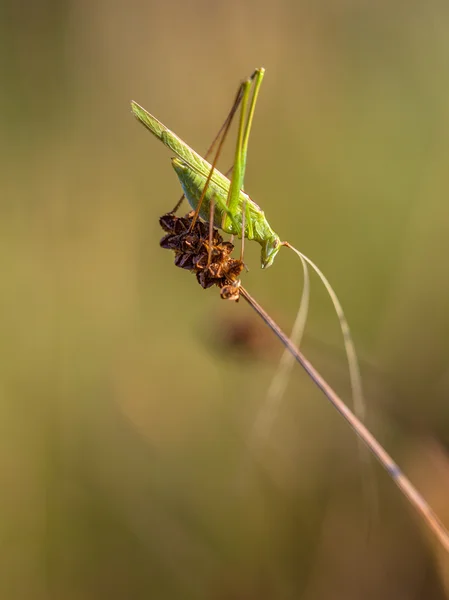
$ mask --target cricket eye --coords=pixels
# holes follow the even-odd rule
[[[279,249],[281,242],[279,238],[277,237],[273,237],[271,240],[271,247],[270,254],[271,254]]]

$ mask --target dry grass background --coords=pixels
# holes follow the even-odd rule
[[[0,304],[0,591],[7,600],[122,598],[193,599],[442,598],[448,588],[448,560],[428,537],[386,475],[376,468],[380,505],[376,516],[362,499],[356,444],[352,434],[301,373],[296,372],[262,460],[248,466],[247,435],[281,352],[276,343],[257,361],[232,360],[216,350],[222,319],[245,315],[245,306],[221,303],[215,291],[203,292],[188,275],[173,268],[170,255],[159,250],[158,216],[173,205],[180,193],[166,150],[132,120],[129,99],[140,102],[200,151],[205,149],[222,121],[240,79],[258,65],[267,69],[252,136],[247,179],[247,191],[263,206],[276,231],[318,262],[338,291],[363,358],[372,427],[448,522],[448,473],[449,219],[449,14],[444,3],[354,1],[255,2],[53,1],[20,2],[4,1],[0,13],[1,86],[0,91],[0,258],[2,265]],[[300,266],[287,251],[281,252],[273,268],[263,273],[258,267],[258,249],[249,249],[246,285],[285,328],[291,323],[299,297]],[[315,282],[306,351],[342,394],[349,395],[338,327],[329,302]]]

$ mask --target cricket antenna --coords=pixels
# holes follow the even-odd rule
[[[336,293],[326,277],[314,262],[288,242],[284,242],[281,244],[291,249],[303,262],[308,263],[316,273],[322,282],[332,302],[339,321],[340,327],[342,333],[344,346],[348,364],[353,409],[356,416],[363,424],[366,420],[366,403],[363,392],[362,381],[359,363],[349,325],[340,302]],[[358,440],[360,458],[369,472],[364,471],[362,475],[362,490],[365,497],[366,504],[370,507],[375,520],[378,513],[378,495],[372,463],[368,454],[365,449],[361,440]],[[293,366],[293,360],[291,360],[291,366]]]
[[[257,446],[263,440],[267,439],[280,407],[281,401],[285,393],[289,379],[289,374],[294,365],[295,359],[289,350],[285,349],[280,360],[278,367],[275,374],[272,379],[266,395],[265,401],[256,416],[251,437],[251,446]],[[301,255],[300,257],[303,269],[303,285],[299,309],[289,338],[294,345],[298,348],[300,347],[308,316],[310,293],[310,278],[307,263]]]
[[[334,290],[325,276],[315,263],[288,242],[283,242],[283,245],[291,249],[302,261],[306,261],[318,275],[326,289],[331,299],[339,321],[348,362],[352,394],[354,406],[354,410],[359,419],[364,421],[366,416],[366,406],[363,394],[362,382],[358,360],[349,326],[340,302]]]
[[[340,302],[334,290],[326,277],[314,262],[288,242],[282,242],[281,245],[288,247],[301,259],[303,270],[303,289],[299,309],[290,335],[290,339],[293,345],[299,348],[301,343],[307,319],[310,293],[310,285],[308,268],[309,264],[319,277],[331,299],[340,324],[348,365],[353,405],[355,414],[360,421],[364,422],[366,418],[366,404],[364,399],[360,369],[355,347],[347,320]],[[268,389],[265,402],[257,415],[253,430],[253,443],[257,444],[259,440],[267,438],[275,418],[287,386],[289,374],[294,364],[295,359],[286,348],[282,356],[277,370]],[[374,476],[368,474],[367,478],[363,477],[363,492],[366,497],[367,504],[373,507],[373,513],[377,514],[377,503]],[[359,443],[361,459],[367,464],[369,457],[362,445]]]

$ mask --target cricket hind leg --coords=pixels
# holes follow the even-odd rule
[[[222,223],[222,230],[230,230],[234,233],[238,233],[238,226],[233,217],[239,209],[240,191],[243,190],[246,165],[248,142],[258,94],[264,73],[264,69],[256,69],[250,77],[241,83],[238,94],[241,104],[239,124],[237,138],[231,182],[226,203],[227,205],[227,210],[223,212]],[[253,239],[253,225],[246,198],[241,209],[241,246],[240,259],[243,265],[246,227],[248,227],[249,238]]]
[[[228,115],[225,121],[220,128],[214,139],[204,155],[204,159],[208,159],[221,135],[222,135],[227,126],[230,115]],[[185,194],[182,194],[179,200],[175,206],[168,214],[175,214],[180,207],[183,202],[185,198]],[[232,172],[233,166],[226,172],[225,176],[228,176],[230,172]],[[234,111],[238,109],[238,104]],[[237,100],[237,95],[236,97],[235,103]]]
[[[225,140],[235,114],[244,97],[244,82],[239,87],[232,107],[226,119],[215,138],[210,147],[208,153],[212,151],[218,141],[218,145],[213,162],[198,203],[195,212],[191,225],[192,230],[198,218],[201,207],[219,158]]]
[[[222,229],[226,230],[235,225],[232,216],[238,213],[240,197],[240,191],[244,189],[244,178],[246,169],[247,153],[249,137],[260,87],[264,76],[264,69],[256,69],[251,76],[251,77],[241,83],[241,109],[234,160],[231,183],[228,194],[227,201],[227,211],[224,212],[222,222]],[[242,238],[245,232],[242,231]]]

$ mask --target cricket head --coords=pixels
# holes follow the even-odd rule
[[[275,233],[266,240],[262,246],[261,257],[261,266],[263,269],[267,268],[271,266],[282,244],[280,239]]]

